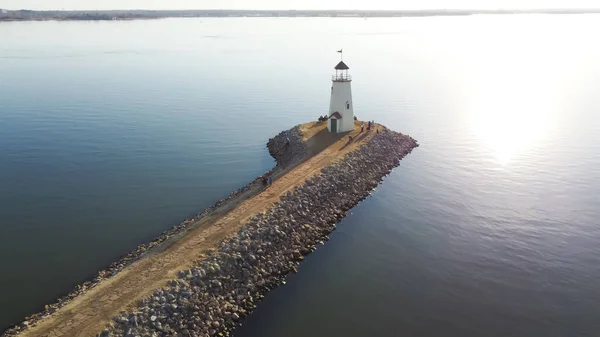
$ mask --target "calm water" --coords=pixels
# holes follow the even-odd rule
[[[232,19],[111,22],[60,22],[4,23],[0,27],[0,327],[4,327],[41,308],[130,249],[206,207],[274,165],[263,146],[268,138],[283,129],[315,118],[327,111],[330,73],[337,60],[336,50],[343,47],[352,73],[356,113],[360,118],[373,119],[417,138],[421,145],[387,178],[382,186],[341,223],[330,242],[311,255],[287,284],[271,293],[236,336],[596,336],[600,331],[600,197],[600,46],[594,42],[600,29],[600,16],[528,16],[391,19]]]

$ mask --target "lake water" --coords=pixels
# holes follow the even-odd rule
[[[341,47],[353,77],[355,111],[359,118],[372,119],[417,138],[421,146],[408,156],[372,195],[343,220],[329,242],[310,256],[286,285],[270,293],[235,336],[596,336],[600,331],[600,197],[600,44],[595,42],[600,26],[599,15],[515,15],[381,19],[281,18],[180,19],[118,22],[29,22],[0,24],[0,329],[36,311],[134,247],[230,193],[274,165],[264,146],[275,133],[327,113],[331,75]]]

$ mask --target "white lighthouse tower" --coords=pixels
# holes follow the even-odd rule
[[[348,73],[349,67],[341,60],[335,67],[335,73],[332,77],[332,82],[328,124],[328,131],[335,133],[340,133],[354,130],[354,117],[352,96],[351,89],[351,77]]]

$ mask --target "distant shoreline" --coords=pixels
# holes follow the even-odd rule
[[[490,14],[600,14],[600,9],[541,9],[519,10],[412,10],[394,11],[372,10],[368,11],[354,10],[108,10],[86,11],[47,11],[25,10],[0,10],[0,21],[47,21],[51,20],[68,21],[100,21],[175,18],[199,18],[250,17],[333,17],[366,18],[415,17],[484,15]]]

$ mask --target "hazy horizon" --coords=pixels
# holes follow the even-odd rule
[[[282,1],[274,0],[255,0],[250,5],[248,1],[236,0],[224,0],[220,1],[208,0],[195,1],[191,0],[175,0],[171,1],[147,0],[106,0],[100,4],[87,0],[1,0],[0,8],[11,10],[25,9],[30,10],[165,10],[493,10],[497,9],[516,10],[543,9],[599,9],[597,2],[592,0],[531,0],[527,1],[509,0],[490,0],[485,3],[475,0],[463,0],[445,1],[441,0],[405,1],[373,0],[367,2],[359,0],[286,0]]]
[[[573,8],[559,7],[520,8],[427,8],[405,9],[385,9],[375,8],[371,9],[345,8],[291,8],[269,8],[265,9],[247,8],[142,8],[71,8],[50,9],[28,8],[10,8],[0,7],[0,9],[11,11],[24,11],[51,12],[55,11],[60,12],[69,12],[76,11],[80,12],[97,11],[234,11],[271,11],[275,12],[280,11],[339,11],[352,12],[356,11],[383,12],[394,12],[411,11],[415,12],[448,11],[564,11],[572,10],[583,11],[600,11],[600,7],[577,7]]]

